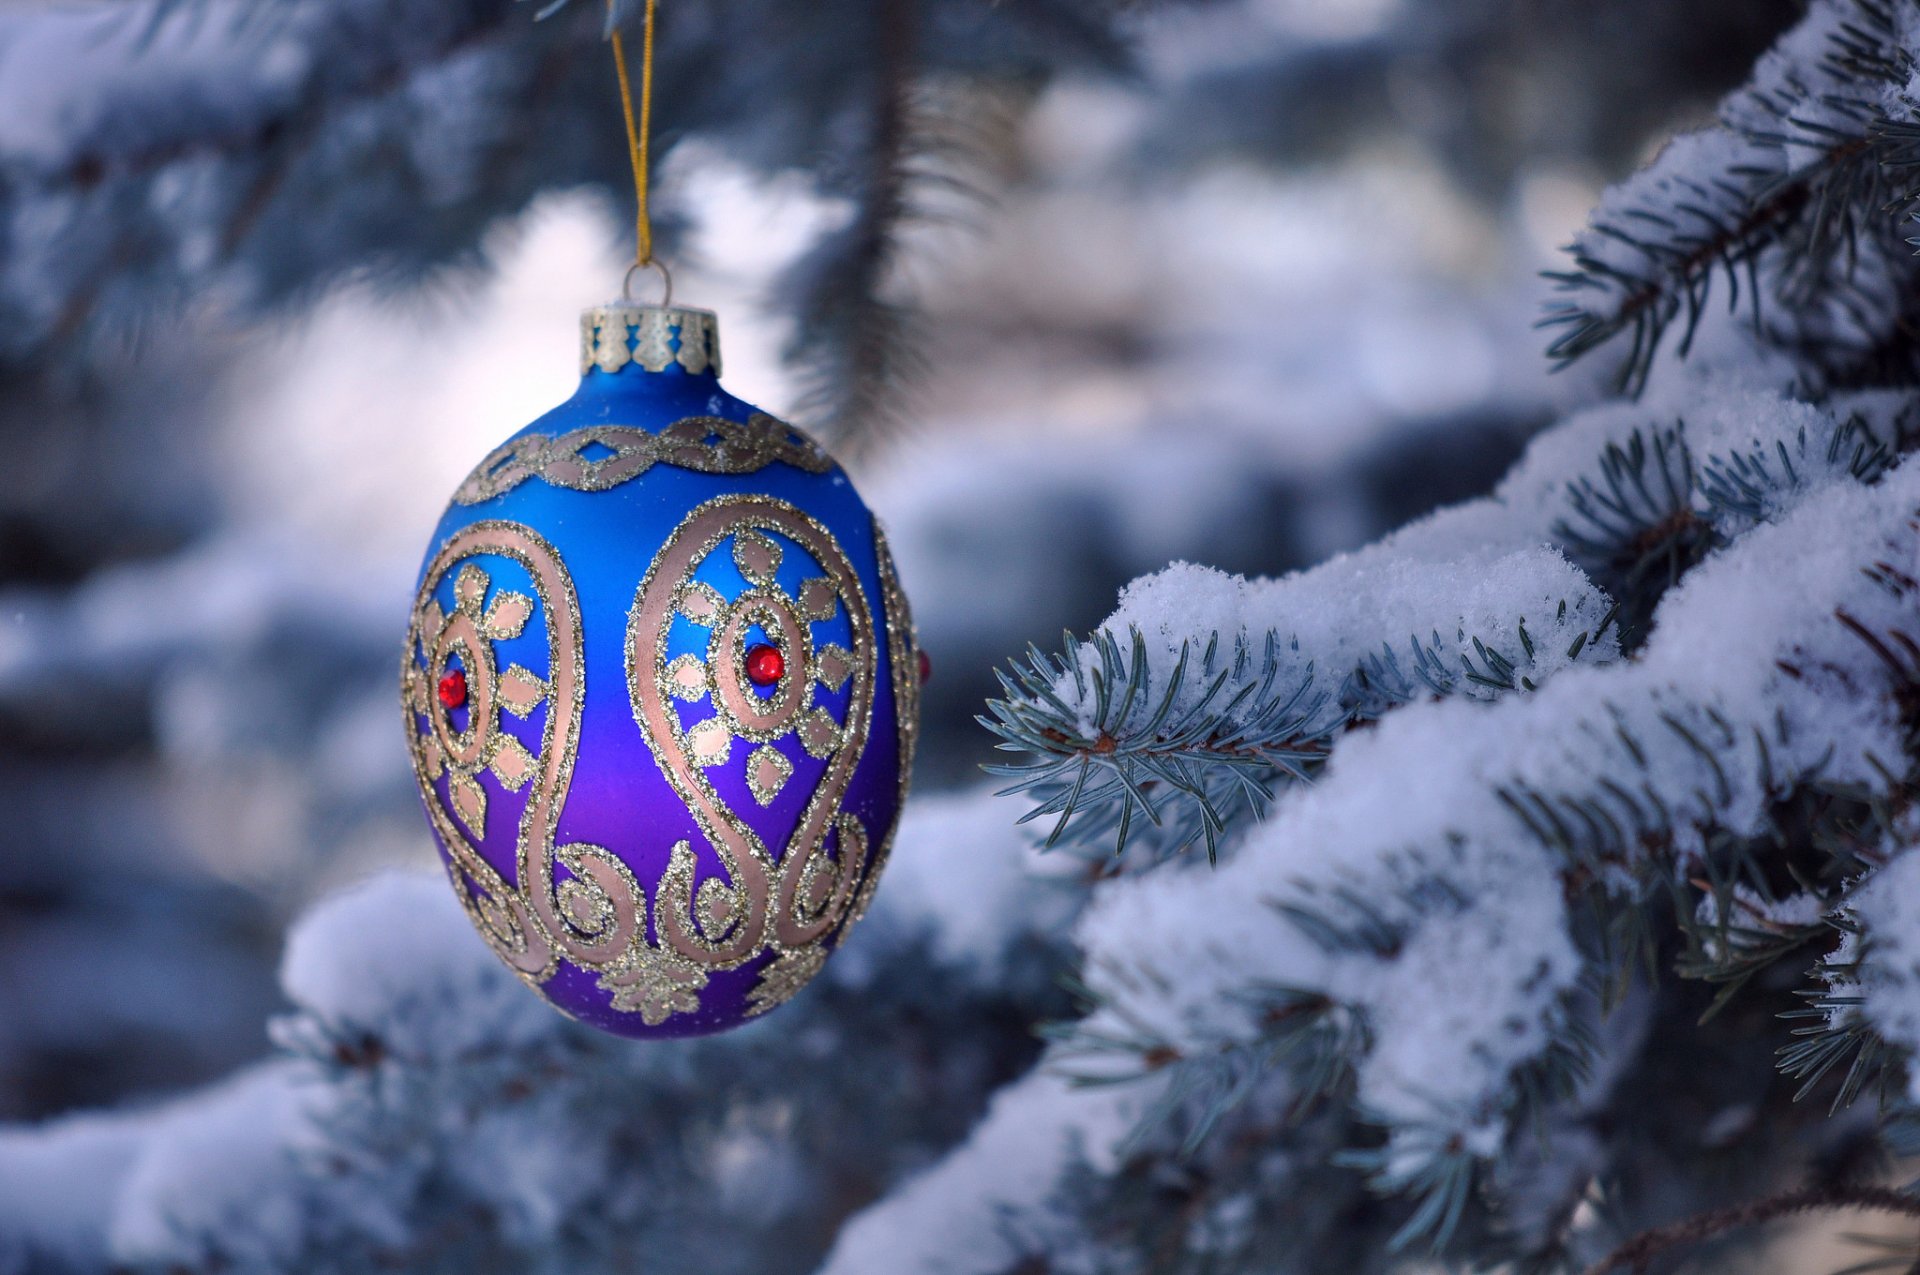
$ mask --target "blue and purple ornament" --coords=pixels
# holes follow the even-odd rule
[[[715,316],[699,309],[612,304],[582,315],[582,382],[573,397],[502,444],[462,482],[432,538],[412,614],[402,678],[407,741],[429,819],[456,893],[481,935],[522,979],[571,1016],[619,1035],[668,1038],[726,1030],[781,1004],[813,977],[870,900],[897,821],[914,749],[920,669],[910,618],[881,531],[843,472],[812,440],[722,390]]]

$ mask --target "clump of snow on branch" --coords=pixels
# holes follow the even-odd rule
[[[1517,655],[1522,622],[1530,627],[1527,671],[1540,682],[1575,662],[1567,653],[1572,637],[1600,630],[1611,601],[1551,543],[1566,512],[1566,488],[1602,450],[1653,426],[1674,425],[1709,470],[1734,470],[1751,455],[1772,467],[1761,513],[1776,517],[1804,493],[1846,476],[1851,450],[1832,457],[1834,437],[1858,417],[1884,438],[1905,405],[1904,396],[1879,391],[1846,395],[1820,407],[1773,392],[1708,383],[1690,386],[1688,397],[1592,408],[1541,436],[1491,499],[1451,508],[1368,547],[1278,581],[1249,581],[1183,562],[1129,584],[1102,630],[1118,637],[1137,630],[1150,639],[1148,657],[1162,676],[1213,640],[1246,640],[1268,633],[1283,635],[1293,664],[1319,669],[1337,681],[1385,646],[1433,636],[1436,654],[1450,667],[1472,651],[1472,639]],[[1682,499],[1701,516],[1738,531],[1756,522],[1715,507],[1702,493],[1682,492]],[[1601,662],[1619,648],[1613,634],[1599,631]],[[1470,697],[1490,697],[1470,686]]]
[[[1858,928],[1828,962],[1835,967],[1856,967],[1833,981],[1842,993],[1858,1001],[1831,1010],[1834,1027],[1861,1021],[1910,1057],[1920,1055],[1920,858],[1903,846],[1894,860],[1877,871],[1849,900],[1847,911]],[[1920,1067],[1908,1065],[1908,1101],[1920,1101]]]
[[[1540,546],[1503,553],[1493,551],[1442,562],[1422,562],[1387,554],[1356,553],[1283,581],[1253,582],[1205,567],[1182,563],[1132,583],[1122,594],[1117,611],[1101,627],[1115,637],[1136,630],[1149,637],[1148,655],[1157,667],[1171,669],[1202,635],[1249,642],[1270,632],[1288,635],[1287,647],[1295,678],[1310,669],[1326,670],[1336,684],[1381,650],[1411,640],[1430,642],[1433,654],[1450,669],[1473,652],[1473,641],[1519,655],[1522,674],[1541,681],[1573,662],[1567,653],[1574,637],[1599,630],[1610,604],[1556,549]],[[1611,635],[1601,635],[1601,653],[1618,647]],[[1524,645],[1519,629],[1530,627]],[[1467,694],[1490,694],[1469,686]]]
[[[1841,384],[1885,377],[1884,347],[1903,321],[1913,265],[1901,228],[1914,196],[1900,174],[1915,160],[1912,125],[1920,113],[1910,87],[1920,27],[1910,6],[1857,0],[1824,0],[1760,59],[1748,85],[1725,99],[1717,126],[1673,139],[1651,165],[1605,193],[1587,228],[1568,247],[1572,268],[1555,274],[1561,292],[1546,321],[1559,332],[1548,350],[1562,365],[1616,344],[1621,383],[1635,392],[1645,388],[1663,352],[1684,359],[1716,312],[1734,313],[1754,350],[1796,362],[1810,384]]]
[[[859,1215],[845,1228],[821,1268],[820,1275],[878,1275],[882,1272],[949,1270],[962,1272],[1006,1270],[1035,1251],[1058,1252],[1084,1246],[1070,1219],[1049,1206],[1061,1179],[1090,1154],[1109,1172],[1114,1166],[1114,1152],[1145,1111],[1146,1094],[1114,1089],[1082,1089],[1057,1076],[1036,1071],[1001,1090],[971,1137],[938,1165],[908,1182],[883,1206]]]
[[[558,1025],[535,998],[519,994],[517,984],[475,958],[461,911],[441,905],[436,877],[423,874],[383,877],[328,898],[310,911],[288,937],[280,974],[283,991],[301,1008],[304,1018],[326,1024],[335,1034],[378,1033],[382,1048],[410,1058],[456,1058],[470,1049],[520,1047],[552,1035]]]
[[[1251,1029],[1229,994],[1253,977],[1326,988],[1342,1001],[1377,1007],[1375,1059],[1362,1070],[1368,1105],[1395,1118],[1425,1117],[1432,1106],[1480,1112],[1545,1038],[1548,1012],[1578,974],[1559,901],[1567,860],[1543,844],[1502,793],[1582,794],[1610,802],[1623,835],[1638,825],[1670,834],[1675,865],[1684,865],[1709,826],[1749,835],[1760,830],[1775,786],[1818,772],[1833,782],[1878,783],[1873,759],[1899,756],[1902,738],[1881,671],[1869,650],[1832,616],[1836,606],[1872,614],[1881,595],[1857,570],[1881,555],[1920,503],[1920,471],[1904,470],[1879,488],[1834,488],[1700,569],[1662,609],[1659,630],[1640,662],[1611,669],[1568,672],[1533,698],[1487,706],[1457,701],[1407,707],[1339,750],[1320,783],[1298,793],[1220,870],[1117,884],[1101,896],[1079,931],[1091,981],[1129,1014],[1187,1042]],[[1337,890],[1366,898],[1389,923],[1409,927],[1405,945],[1389,955],[1329,953],[1275,905]],[[1424,913],[1418,888],[1426,877],[1447,882],[1461,902]],[[1420,1065],[1434,1049],[1446,1050],[1453,1065]],[[1381,777],[1391,775],[1396,798],[1379,801]],[[1791,658],[1812,666],[1801,676],[1778,667]],[[1714,741],[1710,755],[1686,737],[1694,732]]]
[[[689,1150],[676,1121],[725,1130],[734,1090],[714,1091],[700,1077],[724,1064],[777,1097],[789,1084],[795,1033],[810,1043],[802,1053],[824,1067],[847,1032],[899,1032],[883,999],[873,1001],[884,1022],[858,1022],[868,988],[899,976],[905,962],[919,979],[947,978],[951,993],[1018,984],[1022,965],[1055,942],[1085,896],[1010,835],[1005,804],[980,793],[924,800],[908,818],[889,870],[891,884],[819,981],[773,1031],[757,1026],[715,1039],[638,1048],[575,1025],[534,998],[479,941],[438,873],[384,873],[320,903],[290,933],[280,976],[294,1010],[273,1024],[283,1056],[167,1106],[0,1131],[0,1269],[41,1261],[160,1268],[228,1263],[245,1268],[354,1269],[354,1262],[451,1261],[490,1231],[515,1252],[565,1254],[582,1216],[638,1208],[678,1172],[701,1206],[746,1227],[779,1221],[778,1200],[760,1189],[794,1171],[777,1145],[740,1133]],[[451,1220],[446,1253],[419,1247],[418,1218],[441,1211]],[[660,1157],[658,1182],[614,1170],[637,1143]],[[872,1101],[873,1079],[847,1074],[848,1098]],[[669,1211],[648,1221],[679,1244]],[[759,1184],[749,1191],[726,1185],[744,1172]],[[489,1220],[475,1235],[467,1209]],[[839,1009],[807,1010],[828,997]]]
[[[1412,703],[1340,741],[1317,783],[1293,789],[1218,869],[1168,869],[1104,883],[1075,932],[1094,1009],[1073,1038],[1147,1041],[1164,1057],[1206,1057],[1256,1046],[1269,1027],[1273,988],[1322,997],[1358,1017],[1355,1108],[1389,1135],[1371,1170],[1383,1191],[1415,1184],[1441,1155],[1499,1160],[1530,1111],[1516,1080],[1570,1042],[1591,968],[1565,904],[1571,875],[1591,872],[1601,889],[1631,895],[1648,860],[1680,882],[1707,851],[1706,834],[1759,835],[1779,794],[1809,781],[1882,792],[1907,738],[1895,701],[1901,678],[1858,634],[1897,625],[1910,598],[1887,580],[1920,574],[1920,469],[1861,470],[1832,453],[1847,430],[1888,430],[1902,403],[1890,395],[1860,395],[1817,406],[1767,392],[1694,385],[1683,428],[1703,471],[1755,454],[1774,465],[1760,505],[1731,512],[1694,490],[1678,493],[1726,542],[1661,602],[1650,641],[1637,660],[1559,669],[1531,695]],[[1622,405],[1579,414],[1544,436],[1493,498],[1446,511],[1363,552],[1285,581],[1248,583],[1183,565],[1133,586],[1111,624],[1142,632],[1161,675],[1213,632],[1304,632],[1299,647],[1339,653],[1366,615],[1445,612],[1492,627],[1559,594],[1596,616],[1607,600],[1542,542],[1564,512],[1568,485],[1602,449],[1663,418],[1664,406]],[[941,1168],[848,1228],[829,1270],[850,1275],[934,1256],[912,1242],[936,1190],[957,1214],[999,1215],[1015,1207],[985,1168],[1039,1118],[1009,1103]],[[1107,1163],[1133,1126],[1114,1127],[1114,1103],[1055,1090],[1057,1128],[1042,1138],[1075,1165]],[[1139,1078],[1132,1110],[1149,1110],[1167,1081],[1121,1051],[1072,1056],[1077,1075]],[[1017,1215],[1042,1228],[1068,1224],[1025,1188]],[[1471,571],[1444,568],[1464,542],[1488,546]]]

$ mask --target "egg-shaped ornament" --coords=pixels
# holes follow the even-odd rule
[[[523,980],[569,1016],[622,1036],[673,1037],[724,1031],[777,1007],[808,983],[871,900],[905,796],[917,724],[919,665],[911,619],[881,530],[840,467],[807,436],[722,390],[717,327],[710,311],[613,303],[582,315],[581,385],[571,398],[504,442],[461,482],[435,532],[417,585],[402,674],[406,738],[427,814],[454,889],[481,936]]]

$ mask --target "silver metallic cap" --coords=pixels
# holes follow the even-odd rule
[[[606,373],[617,373],[631,363],[649,372],[661,372],[675,362],[690,374],[720,373],[721,364],[716,314],[710,311],[683,307],[641,305],[624,302],[615,302],[583,310],[581,317],[581,375],[596,367]]]

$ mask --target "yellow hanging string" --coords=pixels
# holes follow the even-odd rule
[[[617,27],[611,29],[610,39],[617,73],[628,140],[637,201],[635,267],[654,265],[649,203],[649,160],[655,39],[655,0],[646,0],[641,70],[640,114],[637,125],[622,37]],[[609,16],[614,12],[614,0],[608,0]]]

